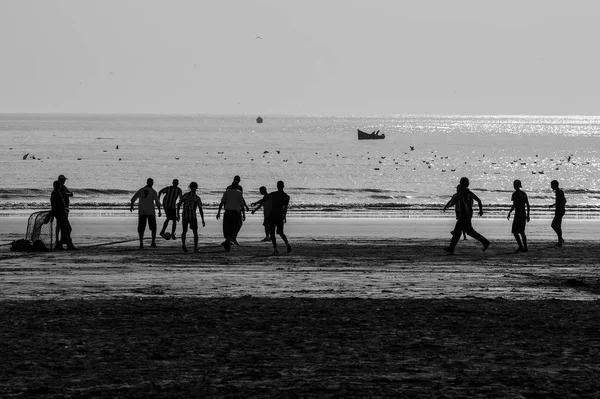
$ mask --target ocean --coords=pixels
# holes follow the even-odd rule
[[[147,178],[152,176],[157,192],[177,177],[184,192],[191,181],[196,181],[207,212],[216,212],[222,193],[236,175],[240,175],[246,201],[250,203],[260,198],[258,188],[263,185],[274,191],[277,180],[283,180],[291,197],[290,217],[454,217],[452,210],[442,214],[441,209],[454,192],[460,177],[465,176],[471,180],[471,189],[482,199],[487,217],[504,217],[509,210],[513,179],[520,179],[532,205],[532,217],[549,217],[554,197],[549,182],[556,178],[564,190],[568,201],[566,218],[600,218],[600,163],[599,158],[600,116],[426,116],[406,115],[380,117],[278,116],[261,115],[265,122],[257,125],[255,116],[181,115],[0,115],[0,215],[28,214],[35,210],[48,209],[52,183],[60,173],[68,176],[67,185],[74,193],[71,206],[74,213],[104,216],[128,214],[129,200],[135,191],[144,186]],[[387,137],[382,140],[357,140],[357,128],[369,132],[378,130]]]

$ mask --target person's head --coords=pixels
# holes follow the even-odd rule
[[[60,176],[59,174],[57,181],[59,181],[61,185],[64,185],[67,179],[62,173]]]
[[[155,181],[151,178],[148,178],[147,181],[147,186],[152,187],[154,182]]]
[[[260,194],[265,195],[267,194],[267,190],[265,186],[261,186],[259,189]]]
[[[174,179],[172,183],[173,186],[177,187],[179,183],[179,180],[178,179]]]
[[[515,190],[519,190],[522,186],[522,184],[520,180],[516,179],[515,181],[514,179],[513,185]]]
[[[559,182],[556,180],[552,180],[551,183],[551,187],[554,191],[555,190],[559,188]]]
[[[281,190],[286,186],[284,186],[284,182],[282,181],[278,181],[277,183],[277,187],[280,191]]]
[[[239,175],[236,175],[233,180],[233,181],[238,183],[242,180],[241,179]]]
[[[53,189],[56,190],[61,188],[62,184],[59,180],[57,180],[53,182]]]
[[[465,187],[463,188],[468,188],[469,186],[469,179],[466,177],[461,177],[460,182],[460,186]]]
[[[191,182],[189,185],[190,190],[195,191],[198,189],[198,185],[197,182]]]

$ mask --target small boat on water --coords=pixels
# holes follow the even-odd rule
[[[379,130],[375,131],[371,133],[364,132],[359,129],[358,130],[358,138],[359,140],[370,139],[383,139],[385,138],[385,134],[379,134]]]

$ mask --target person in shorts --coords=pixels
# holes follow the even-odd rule
[[[176,239],[175,233],[177,224],[176,209],[177,201],[181,199],[182,195],[182,190],[178,187],[179,183],[178,179],[174,179],[171,186],[165,187],[158,192],[159,201],[163,193],[164,195],[162,202],[166,219],[161,230],[160,235],[165,239],[165,232],[168,226],[169,221],[172,221],[171,235],[171,239]]]
[[[566,203],[567,201],[563,190],[559,188],[559,183],[557,180],[551,181],[551,187],[555,192],[555,203],[549,206],[550,208],[555,207],[555,214],[551,224],[551,226],[556,233],[558,238],[557,246],[563,246],[564,240],[562,234],[562,220],[564,215],[566,211]]]
[[[52,218],[55,218],[57,223],[57,229],[61,235],[61,240],[57,242],[55,249],[60,250],[64,249],[62,245],[67,244],[67,250],[74,250],[76,249],[73,244],[71,238],[71,233],[72,229],[68,217],[68,208],[64,201],[64,198],[62,194],[62,183],[58,180],[53,182],[53,190],[50,197],[51,205],[51,210],[44,220],[44,224],[49,223]]]
[[[218,221],[221,216],[221,211],[224,207],[223,228],[223,235],[225,239],[221,244],[228,253],[231,248],[231,242],[238,246],[237,236],[245,219],[245,203],[242,192],[239,190],[237,181],[234,180],[231,186],[224,193],[221,200],[216,217]]]
[[[518,247],[517,252],[528,252],[526,233],[525,232],[526,223],[530,222],[530,206],[528,200],[527,194],[521,190],[522,186],[521,180],[516,179],[513,184],[515,190],[511,198],[513,204],[508,212],[507,219],[509,219],[513,210],[515,211],[512,227],[512,233],[517,241]]]
[[[196,215],[196,209],[198,209],[202,220],[202,227],[205,227],[205,223],[201,199],[196,193],[199,185],[195,182],[191,182],[189,186],[190,191],[182,196],[177,206],[176,217],[178,221],[180,218],[180,210],[183,205],[182,222],[182,232],[181,236],[182,244],[182,248],[184,252],[188,252],[186,245],[186,237],[188,226],[192,230],[194,237],[194,252],[198,252],[198,223]]]
[[[58,176],[57,180],[61,185],[60,192],[63,198],[63,201],[65,205],[66,214],[67,222],[69,216],[70,208],[69,210],[70,202],[70,198],[74,195],[65,185],[67,178],[62,174]],[[67,241],[63,239],[58,223],[57,224],[55,229],[56,244],[55,249],[62,249],[62,245],[67,243]]]
[[[276,238],[275,233],[277,233],[282,239],[286,245],[288,254],[292,249],[287,237],[284,232],[284,226],[287,221],[286,219],[290,198],[288,194],[284,192],[284,181],[277,181],[277,191],[270,193],[257,202],[264,205],[264,204],[271,201],[271,209],[269,215],[266,220],[274,250],[272,255],[277,255],[278,253]]]
[[[161,208],[157,192],[152,187],[154,182],[152,178],[148,178],[146,186],[138,190],[131,199],[130,213],[133,211],[135,202],[139,199],[138,210],[138,232],[140,244],[139,245],[140,249],[144,249],[143,239],[147,223],[149,227],[152,235],[151,248],[157,248],[155,241],[157,229],[155,210],[155,205],[158,209],[158,216],[161,217]]]

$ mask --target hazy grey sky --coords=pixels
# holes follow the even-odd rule
[[[0,112],[121,113],[317,114],[332,115],[447,114],[600,114],[600,57],[597,42],[600,37],[600,3],[593,1],[499,1],[301,0],[162,1],[154,0],[0,0]]]

